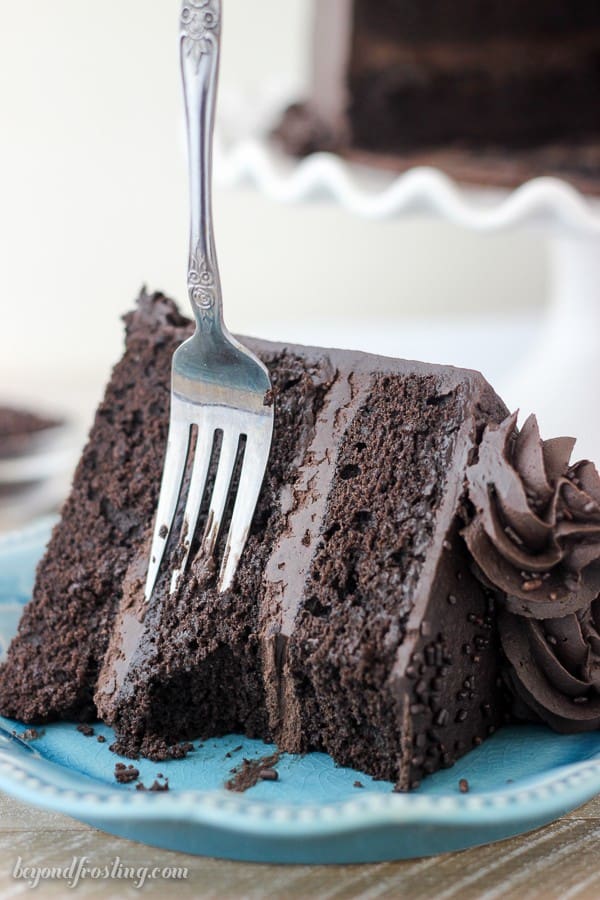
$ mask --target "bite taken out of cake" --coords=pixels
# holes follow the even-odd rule
[[[193,327],[164,296],[143,294],[127,322],[126,352],[113,373],[64,508],[38,572],[34,592],[0,673],[0,713],[27,722],[102,719],[116,729],[115,751],[130,757],[169,758],[176,742],[237,732],[275,742],[282,752],[326,751],[337,762],[393,782],[400,791],[416,787],[424,776],[450,764],[494,732],[511,709],[518,681],[531,694],[529,683],[519,676],[520,645],[514,650],[505,616],[515,616],[520,636],[522,618],[583,618],[600,589],[598,574],[600,491],[592,465],[569,466],[570,444],[543,443],[529,425],[519,440],[514,421],[481,374],[345,351],[247,341],[269,368],[275,399],[274,445],[253,526],[232,590],[218,595],[211,561],[196,558],[174,594],[168,595],[168,563],[149,604],[144,602],[144,584],[167,432],[171,356]],[[571,708],[579,713],[596,686],[583,683]],[[540,703],[528,702],[527,716],[540,716]],[[562,710],[563,731],[576,721]],[[511,581],[501,559],[509,551]],[[547,465],[542,479],[533,465]],[[534,541],[528,555],[521,545]]]

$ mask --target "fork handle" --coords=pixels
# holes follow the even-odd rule
[[[190,245],[188,267],[188,292],[197,325],[197,332],[207,335],[223,332],[222,295],[214,237],[212,203],[212,154],[220,53],[220,38],[222,15],[221,0],[183,0],[180,21],[180,52],[187,125],[190,194]]]

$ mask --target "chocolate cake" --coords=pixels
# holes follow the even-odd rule
[[[595,0],[537,0],[526,4],[519,0],[429,0],[315,0],[312,85],[308,101],[289,109],[278,132],[288,148],[299,155],[322,149],[370,155],[389,166],[403,168],[420,163],[439,165],[463,180],[510,185],[536,175],[556,174],[570,178],[587,191],[600,192],[600,4]]]
[[[275,392],[276,416],[272,455],[249,540],[232,591],[218,595],[211,567],[197,559],[175,595],[169,596],[163,580],[146,606],[143,588],[167,431],[171,355],[192,328],[164,296],[141,296],[137,311],[128,316],[126,353],[114,371],[74,479],[73,488],[38,571],[35,589],[0,675],[0,712],[27,722],[100,717],[116,728],[116,750],[130,757],[165,758],[176,741],[236,732],[275,741],[282,752],[328,751],[337,762],[395,782],[401,790],[416,786],[423,775],[449,764],[492,732],[502,718],[503,692],[499,687],[499,647],[492,592],[475,576],[463,537],[467,466],[474,460],[484,426],[504,420],[507,410],[482,377],[474,372],[347,352],[247,340],[269,368]]]

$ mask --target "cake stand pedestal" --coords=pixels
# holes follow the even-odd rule
[[[530,353],[519,368],[501,386],[504,397],[511,407],[520,407],[523,413],[533,410],[537,412],[542,430],[546,435],[567,434],[578,436],[577,454],[600,461],[600,239],[589,235],[565,234],[550,237],[550,297],[545,321]]]
[[[481,189],[460,185],[435,168],[419,167],[398,176],[351,162],[331,154],[317,154],[299,162],[289,159],[267,137],[274,113],[261,112],[253,129],[249,124],[246,102],[246,120],[231,108],[222,115],[215,156],[217,182],[224,187],[253,186],[275,202],[290,204],[329,200],[354,215],[373,221],[425,214],[484,235],[517,229],[534,229],[550,242],[550,294],[546,317],[529,352],[496,387],[511,408],[520,408],[522,417],[536,411],[544,438],[570,433],[578,437],[577,454],[600,462],[600,413],[597,408],[600,385],[600,201],[589,199],[561,179],[546,177],[531,180],[514,191]]]

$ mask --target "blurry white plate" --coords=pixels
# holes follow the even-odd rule
[[[61,425],[43,430],[27,439],[26,453],[0,458],[0,532],[18,527],[39,516],[58,508],[67,494],[73,471],[80,453],[83,437],[78,428],[68,421]]]
[[[27,437],[27,453],[18,455],[5,457],[0,457],[0,485],[12,485],[35,482],[68,471],[73,467],[81,443],[72,425],[66,423],[55,427],[46,429]]]

